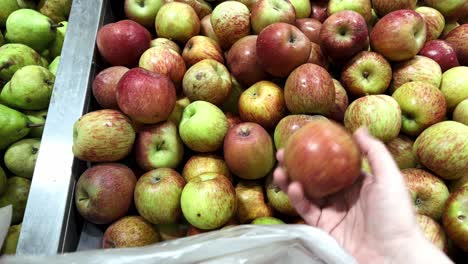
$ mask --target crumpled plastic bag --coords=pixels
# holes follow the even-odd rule
[[[242,225],[175,240],[160,243],[140,248],[94,250],[51,256],[27,256],[5,257],[0,262],[6,264],[31,264],[35,263],[62,264],[82,263],[91,264],[124,264],[137,263],[141,264],[158,263],[170,264],[177,263],[221,263],[225,264],[256,263],[304,263],[317,264],[321,263],[346,264],[357,263],[355,259],[344,251],[331,236],[321,230],[305,225]]]

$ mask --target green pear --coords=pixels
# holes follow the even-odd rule
[[[21,223],[23,218],[26,205],[29,193],[30,185],[31,181],[28,179],[16,176],[8,178],[7,183],[7,188],[4,194],[0,198],[0,208],[11,204],[13,208],[12,224],[16,224]]]
[[[67,29],[68,23],[67,21],[59,22],[64,26],[58,28],[56,33],[55,38],[50,46],[50,52],[49,56],[52,58],[54,58],[60,55],[61,55],[61,53],[65,37]]]
[[[2,168],[1,166],[0,168],[0,196],[5,192],[7,185],[7,178],[5,172]]]
[[[45,117],[43,117],[39,115],[32,115],[26,114],[29,120],[29,124],[30,124],[35,127],[32,127],[28,135],[27,136],[31,138],[41,138],[43,133],[45,121]],[[39,111],[37,112],[41,112],[43,111]],[[34,126],[38,125],[37,126],[37,127]]]
[[[40,53],[47,48],[55,38],[57,29],[58,27],[62,27],[63,25],[54,23],[50,18],[32,9],[19,9],[10,14],[6,22],[6,31],[5,38],[11,43],[21,43],[27,45]]]
[[[47,16],[51,19],[56,23],[58,23],[61,21],[67,20],[70,13],[72,2],[72,0],[41,0],[38,5],[38,11]]]
[[[4,28],[5,26],[6,21],[9,15],[14,11],[20,9],[20,7],[17,0],[1,0],[0,3],[0,28]]]
[[[0,150],[4,149],[13,143],[21,139],[27,135],[30,131],[30,125],[27,116],[20,112],[1,104],[0,105],[0,138],[2,139],[0,142]]]
[[[57,56],[50,64],[49,67],[49,71],[51,72],[56,76],[58,69],[59,64],[60,62],[61,56]]]
[[[14,225],[10,226],[2,248],[1,251],[2,254],[15,254],[18,242],[21,229],[21,224],[17,224],[19,225]]]
[[[0,94],[0,102],[4,103],[4,104],[17,109],[30,110],[40,110],[48,108],[52,94],[55,78],[54,74],[52,73],[46,68],[36,65],[29,65],[22,68],[15,73],[10,82],[5,85]]]
[[[5,153],[4,158],[4,162],[9,171],[18,176],[30,179],[32,179],[37,158],[38,153],[40,146],[40,139],[36,138],[29,139],[23,139],[13,144],[9,147]]]
[[[10,43],[4,45],[0,47],[0,79],[5,81],[9,81],[12,77],[16,71],[25,66],[30,65],[39,65],[44,67],[48,67],[47,61],[42,58],[40,54],[33,49],[23,44],[14,43]]]

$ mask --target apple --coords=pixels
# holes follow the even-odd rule
[[[200,175],[206,173],[215,173],[220,174],[226,177],[232,181],[232,177],[226,163],[223,158],[217,155],[213,154],[200,154],[198,155],[191,156],[185,164],[183,168],[182,175],[187,182],[188,182]]]
[[[328,16],[327,7],[328,9],[328,0],[317,0],[315,1],[311,1],[311,13],[310,17],[318,20],[319,21],[323,23]]]
[[[434,8],[440,11],[447,19],[456,20],[464,16],[468,13],[468,4],[466,1],[462,0],[451,0],[447,1],[433,0],[425,0],[424,2],[429,6]]]
[[[218,38],[216,35],[213,29],[211,22],[211,14],[209,14],[202,18],[200,22],[200,34],[208,37],[218,42],[219,45],[219,42]]]
[[[347,10],[352,11],[354,11],[358,13],[365,19],[366,23],[369,23],[372,18],[372,8],[371,1],[369,0],[330,0],[328,3],[328,7],[327,11],[329,16],[336,13]]]
[[[374,94],[382,94],[388,87],[392,79],[392,70],[391,66],[383,56],[375,52],[367,51],[362,51],[355,56],[352,60],[347,63],[341,73],[341,82],[349,93],[357,97]]]
[[[425,22],[422,16],[418,13],[412,10],[398,10],[390,13],[381,18],[374,26],[370,34],[370,41],[371,47],[375,52],[379,53],[391,61],[403,61],[413,58],[422,48],[426,40],[427,31]]]
[[[134,21],[135,21],[144,26],[150,28],[154,27],[154,22],[157,14],[161,6],[165,4],[165,0],[125,0],[124,5],[124,10],[126,17]]]
[[[179,173],[172,169],[168,168],[159,168],[150,171],[142,175],[137,181],[134,192],[134,199],[136,208],[141,216],[153,224],[165,224],[176,223],[180,218],[182,214],[180,200],[182,191],[185,185],[185,180],[181,177]]]
[[[82,116],[74,123],[73,132],[73,143],[72,150],[75,157],[82,160],[93,162],[109,162],[121,160],[129,154],[132,148],[135,138],[135,131],[130,120],[122,113],[116,110],[104,109],[90,112]]]
[[[450,69],[443,73],[442,78],[440,89],[444,95],[447,102],[448,111],[452,111],[460,102],[468,98],[468,66],[459,66]]]
[[[453,112],[453,120],[464,124],[468,126],[468,98],[460,102],[455,108]]]
[[[445,120],[447,104],[445,100],[444,95],[437,87],[425,82],[417,81],[412,81],[404,84],[394,92],[392,96],[398,103],[402,112],[402,121],[401,132],[402,132],[410,136],[417,136],[428,127],[434,124]]]
[[[244,37],[235,42],[229,50],[226,57],[226,64],[229,69],[231,73],[238,81],[244,85],[249,86],[253,84],[262,80],[268,79],[268,75],[262,68],[257,61],[256,45],[257,39],[257,35],[251,35]]]
[[[451,194],[444,211],[442,221],[444,229],[449,239],[457,246],[466,252],[468,249],[468,224],[467,219],[468,211],[466,205],[468,202],[468,186],[464,186]]]
[[[129,70],[127,67],[121,66],[114,66],[105,69],[98,73],[94,79],[92,85],[92,92],[94,97],[100,106],[105,109],[114,109],[118,110],[118,105],[116,99],[116,95],[117,85],[122,76]]]
[[[236,185],[235,189],[237,201],[237,217],[242,225],[243,224],[249,223],[253,220],[259,217],[273,216],[273,210],[270,205],[267,204],[265,200],[264,190],[260,184],[254,181],[241,181]]]
[[[191,6],[194,10],[200,19],[209,14],[213,11],[212,10],[211,4],[203,0],[175,0],[173,1],[184,3],[185,3]],[[172,1],[174,0],[167,0],[165,1],[168,2]]]
[[[378,15],[382,17],[389,13],[397,10],[406,9],[410,9],[414,10],[416,8],[418,0],[395,0],[391,1],[385,0],[372,0],[372,6]]]
[[[283,214],[292,216],[296,216],[298,215],[296,210],[295,209],[292,205],[286,192],[282,191],[280,187],[273,182],[273,178],[269,177],[266,183],[266,188],[265,186],[267,198],[272,207],[277,211]]]
[[[241,95],[244,90],[244,88],[231,74],[232,85],[230,94],[227,99],[220,107],[223,111],[228,112],[238,115],[238,101]]]
[[[417,138],[413,146],[413,151],[420,163],[443,179],[448,180],[454,180],[464,176],[468,170],[468,163],[464,161],[468,160],[468,126],[462,124],[454,121],[442,121],[424,130]]]
[[[231,172],[240,178],[250,180],[262,178],[268,174],[273,168],[275,164],[274,149],[273,143],[271,138],[267,131],[263,127],[258,124],[249,122],[245,122],[235,126],[229,130],[224,140],[224,158],[228,167]]]
[[[217,5],[214,9],[211,15],[210,21],[214,32],[219,40],[220,44],[223,49],[228,49],[238,40],[245,36],[249,35],[250,31],[250,12],[246,5],[236,1],[226,1]]]
[[[194,36],[187,42],[182,53],[182,56],[187,66],[189,67],[200,61],[204,59],[212,59],[224,64],[224,61],[222,49],[216,41],[208,37],[204,36]]]
[[[360,175],[361,171],[361,153],[351,134],[341,125],[332,121],[317,119],[305,125],[293,134],[286,144],[284,151],[284,165],[291,180],[301,183],[307,196],[312,199],[319,199],[335,193],[353,184]]]
[[[188,105],[184,110],[181,122],[179,126],[179,133],[185,145],[194,151],[199,152],[212,152],[217,150],[222,146],[224,138],[228,129],[228,124],[227,119],[223,112],[215,105],[204,101],[195,101]]]
[[[167,38],[182,43],[187,42],[190,38],[199,34],[200,28],[200,20],[194,9],[189,5],[185,3],[175,2],[168,2],[161,7],[158,12],[156,17],[155,24],[156,32],[159,37]],[[177,24],[173,22],[177,20]]]
[[[308,123],[316,119],[322,119],[320,118],[326,119],[325,117],[318,115],[314,116],[308,115],[288,115],[279,121],[274,131],[274,141],[275,145],[278,150],[283,148],[286,144],[288,139],[299,129]]]
[[[204,59],[189,68],[183,78],[183,90],[185,95],[192,101],[202,100],[216,105],[220,105],[226,101],[231,92],[232,84],[231,76],[227,68],[221,63],[212,59]]]
[[[295,24],[295,26],[299,29],[308,37],[310,41],[316,43],[316,44],[320,44],[320,32],[322,27],[322,23],[316,19],[312,18],[299,18],[301,19],[296,19]]]
[[[345,112],[344,123],[345,127],[352,132],[363,126],[366,126],[371,134],[384,142],[388,142],[397,137],[401,128],[402,116],[400,107],[395,99],[387,95],[369,95],[357,99],[350,104]]]
[[[298,19],[304,18],[308,18],[311,14],[311,4],[309,0],[289,0],[289,1],[293,6],[296,14],[296,18],[300,18]]]
[[[286,109],[284,99],[283,91],[279,86],[272,82],[268,81],[261,81],[256,83],[244,91],[242,93],[239,99],[239,112],[241,120],[245,122],[253,122],[258,124],[269,130],[275,127],[278,122],[282,119],[285,114]]]
[[[228,120],[229,125],[229,129],[233,127],[238,124],[242,123],[242,121],[239,116],[236,115],[232,113],[228,112],[225,113],[225,114]]]
[[[456,53],[452,46],[447,42],[443,40],[433,40],[426,43],[422,49],[419,54],[420,55],[427,57],[437,62],[441,68],[441,71],[444,72],[451,68],[459,66],[459,64]]]
[[[143,53],[139,61],[139,67],[147,70],[152,72],[168,76],[176,87],[180,86],[183,78],[186,71],[186,66],[184,60],[181,55],[172,49],[168,48],[158,47],[151,47]]]
[[[400,135],[387,143],[386,146],[389,151],[400,169],[415,168],[417,167],[418,163],[415,156],[412,151],[413,149],[414,140],[404,135],[400,134]]]
[[[432,243],[438,248],[444,252],[448,252],[448,241],[445,233],[443,229],[439,223],[426,215],[418,214],[417,213],[416,218],[418,225],[423,233],[425,238]]]
[[[113,66],[121,66],[132,67],[136,65],[142,53],[150,47],[151,33],[146,28],[134,21],[130,20],[122,20],[117,22],[107,24],[100,28],[97,34],[96,42],[99,52],[103,58]]]
[[[350,11],[346,10],[335,13],[329,16],[323,23],[320,33],[320,44],[324,52],[334,60],[339,61],[345,61],[351,58],[359,52],[368,48],[369,38],[367,25],[365,19],[358,13],[354,11]]]
[[[290,24],[294,24],[296,17],[296,12],[292,2],[283,0],[259,0],[253,7],[251,11],[251,22],[254,33],[258,35],[263,29],[269,25],[279,22],[282,22]]]
[[[335,102],[333,106],[329,112],[328,111],[327,116],[333,119],[338,122],[343,122],[345,112],[349,104],[349,101],[348,96],[346,91],[342,85],[338,80],[334,79],[333,80],[335,91]]]
[[[177,127],[171,120],[153,125],[149,125],[142,128],[138,133],[134,148],[135,148],[135,158],[138,164],[143,170],[147,171],[158,168],[176,168],[180,163],[183,157],[184,151],[184,147],[178,133]]]
[[[324,68],[314,64],[307,63],[297,67],[288,77],[284,89],[285,102],[288,110],[294,114],[307,114],[311,113],[322,114],[326,114],[333,108],[335,100],[335,88],[330,74]]]
[[[415,11],[419,13],[423,18],[425,20],[426,26],[427,35],[426,38],[426,42],[429,41],[434,40],[439,38],[439,37],[442,33],[445,26],[445,19],[443,15],[437,10],[433,8],[424,6],[422,6],[415,9]]]
[[[273,225],[280,224],[284,224],[286,223],[277,218],[273,217],[261,217],[252,221],[251,224],[256,225]]]
[[[157,229],[162,241],[167,241],[177,239],[186,236],[187,230],[187,226],[183,224],[159,224],[161,225],[157,225]]]
[[[126,216],[113,223],[108,227],[104,233],[102,243],[102,248],[122,248],[141,247],[153,244],[159,242],[160,239],[157,231],[153,225],[140,216]]]
[[[447,41],[455,50],[457,54],[458,60],[459,61],[461,65],[468,66],[468,24],[463,24],[459,26],[450,31],[445,37],[445,41]]]
[[[209,230],[216,229],[223,226],[225,224],[235,215],[237,208],[236,194],[231,182],[223,175],[215,173],[205,173],[189,181],[183,189],[181,197],[181,205],[183,214],[190,224],[202,230]]]
[[[187,105],[188,106],[190,104],[190,100],[186,97],[182,97],[176,101],[176,103],[172,112],[168,118],[167,120],[171,121],[178,127],[182,118],[183,111]]]
[[[82,173],[77,182],[75,192],[75,203],[80,215],[88,221],[95,224],[108,224],[124,216],[131,206],[133,198],[133,193],[137,180],[133,171],[123,164],[113,163],[103,163],[89,168]]]
[[[310,43],[311,48],[309,58],[307,62],[308,63],[310,63],[315,64],[324,68],[324,69],[328,69],[329,65],[329,63],[328,59],[323,52],[319,44],[317,44],[313,42]]]
[[[457,180],[449,181],[447,185],[449,189],[450,193],[452,193],[454,192],[463,186],[468,186],[468,174],[465,175],[458,179]]]
[[[444,182],[436,176],[422,169],[410,168],[401,171],[407,187],[410,193],[416,213],[426,215],[437,221],[441,218],[445,204],[450,194],[448,189]]]
[[[439,88],[441,83],[442,77],[442,72],[441,68],[436,61],[424,56],[417,55],[412,59],[394,64],[393,69],[393,76],[391,85],[389,90],[392,94],[394,92],[405,83],[415,81],[419,81],[427,83]]]
[[[172,82],[168,76],[156,73],[140,68],[133,68],[123,75],[117,86],[117,91],[116,96],[119,107],[123,112],[134,120],[146,124],[154,124],[166,120],[171,113],[175,105],[176,99],[176,90]],[[159,96],[154,96],[156,94]]]
[[[257,59],[259,63],[264,69],[267,72],[276,77],[285,77],[298,66],[306,62],[310,55],[310,42],[306,35],[293,25],[285,23],[274,23],[262,30],[258,36],[256,46]]]
[[[181,54],[181,50],[179,46],[173,41],[166,38],[154,38],[150,43],[150,47],[160,47],[173,49],[175,51],[179,54]]]
[[[446,21],[446,23],[443,31],[441,35],[442,38],[444,38],[454,29],[460,26],[460,24],[456,21]]]

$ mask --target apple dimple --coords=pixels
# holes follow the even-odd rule
[[[246,127],[243,127],[239,130],[238,134],[243,137],[248,137],[250,134],[250,129]]]

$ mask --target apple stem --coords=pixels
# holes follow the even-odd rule
[[[57,23],[59,24],[53,24],[51,25],[51,29],[54,29],[59,28],[65,26],[61,23]]]

